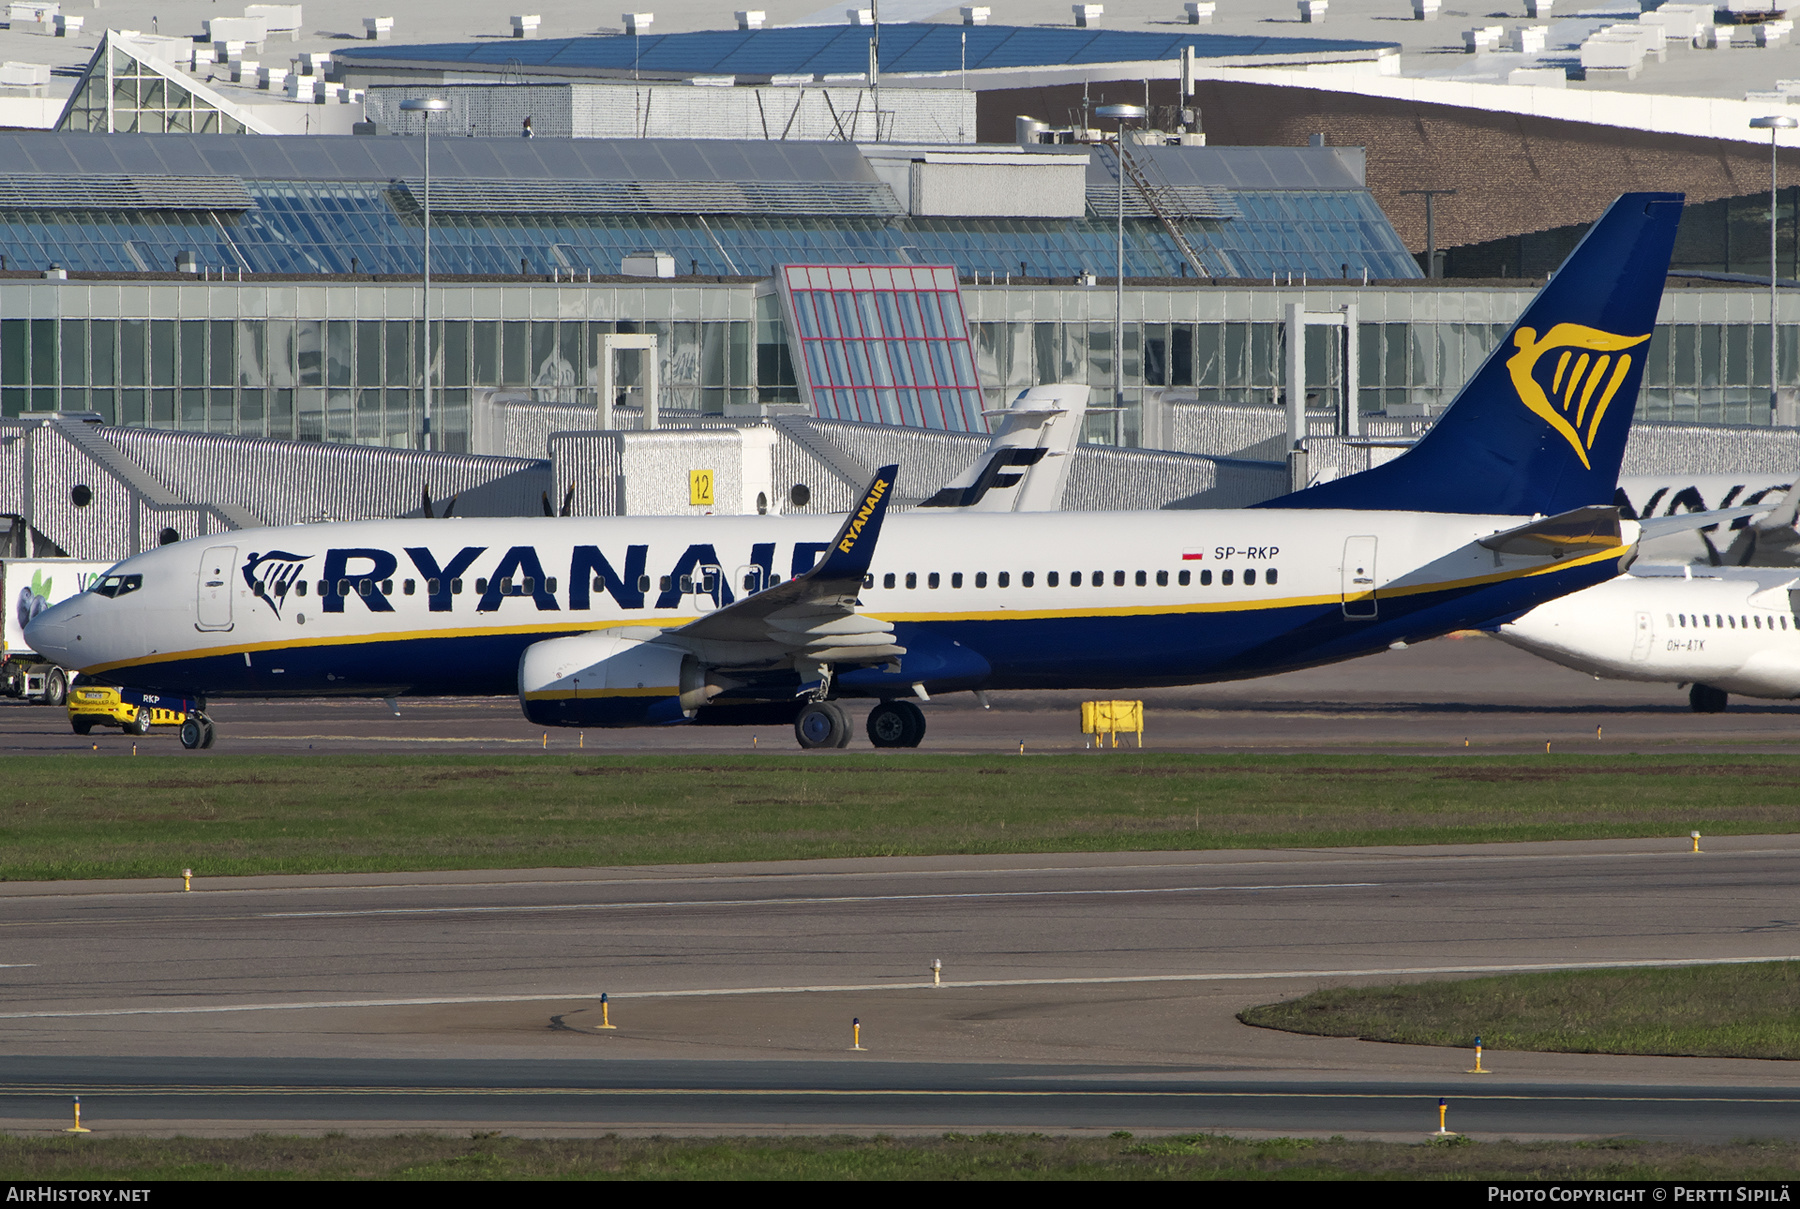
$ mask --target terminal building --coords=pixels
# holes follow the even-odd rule
[[[425,493],[470,515],[568,508],[587,515],[686,509],[683,465],[730,465],[716,510],[841,508],[867,468],[901,457],[902,500],[923,498],[977,455],[991,416],[1029,385],[1076,381],[1095,390],[1068,508],[1232,506],[1393,455],[1442,409],[1605,202],[1625,188],[1686,188],[1692,197],[1645,375],[1637,468],[1728,469],[1786,459],[1795,405],[1771,389],[1800,383],[1800,309],[1784,294],[1772,325],[1767,284],[1768,150],[1732,125],[1752,101],[1709,99],[1704,115],[1543,78],[1554,49],[1521,55],[1510,84],[1479,54],[1450,70],[1417,50],[1437,35],[1344,6],[1350,26],[1270,39],[1247,26],[1107,30],[919,22],[872,31],[857,25],[303,48],[285,70],[271,34],[260,68],[220,41],[102,30],[72,84],[55,108],[40,130],[0,130],[0,517],[13,516],[12,546],[104,556],[238,526],[346,516],[425,514]],[[1774,213],[1783,276],[1800,258],[1790,189]],[[103,479],[122,485],[108,521],[70,495]],[[1143,105],[1124,133],[1101,107]],[[429,120],[401,105],[428,97],[447,104]],[[432,284],[422,286],[428,197]]]

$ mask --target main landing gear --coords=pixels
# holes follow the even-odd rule
[[[1697,713],[1717,713],[1726,711],[1729,696],[1726,691],[1695,683],[1689,691],[1690,708]]]
[[[797,740],[802,748],[809,749],[847,747],[853,728],[843,708],[833,701],[815,701],[804,707],[795,719],[794,728]]]
[[[878,748],[918,747],[926,731],[926,719],[917,705],[904,699],[883,701],[872,710],[867,719],[866,730],[871,743]]]
[[[209,748],[213,745],[215,734],[213,722],[202,713],[188,713],[180,727],[179,734],[183,748],[190,750]]]
[[[922,711],[912,701],[902,700],[881,701],[869,714],[865,728],[870,741],[877,748],[909,748],[918,746],[926,731],[926,720]],[[854,729],[843,708],[834,701],[811,702],[801,710],[794,723],[795,735],[801,747],[809,749],[848,747]]]

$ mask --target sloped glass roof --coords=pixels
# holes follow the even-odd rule
[[[869,26],[835,25],[529,40],[512,39],[353,48],[338,52],[336,58],[349,63],[449,63],[601,74],[637,72],[653,76],[730,75],[744,76],[854,74],[868,71]],[[1099,63],[1172,60],[1190,45],[1201,59],[1279,57],[1382,50],[1398,44],[1303,37],[1263,37],[1064,27],[969,26],[919,23],[881,26],[881,71],[899,73],[926,73]]]
[[[648,249],[671,253],[681,274],[768,277],[779,264],[938,264],[985,276],[1067,277],[1112,271],[1117,233],[1109,214],[1070,219],[912,217],[899,206],[841,205],[846,190],[892,196],[854,145],[762,142],[441,138],[433,141],[433,188],[447,204],[433,213],[433,268],[441,274],[617,274],[624,256]],[[422,175],[422,139],[400,137],[118,135],[0,132],[0,161],[12,166],[16,188],[0,193],[0,251],[15,270],[59,265],[72,271],[171,271],[178,252],[193,252],[203,269],[275,274],[416,274],[422,270],[422,222],[413,188]],[[1419,269],[1355,173],[1303,168],[1309,148],[1223,157],[1256,169],[1185,171],[1186,156],[1155,156],[1172,187],[1213,190],[1231,202],[1229,218],[1188,217],[1182,228],[1213,276],[1254,278],[1276,273],[1415,277]],[[1184,259],[1158,221],[1129,207],[1125,223],[1127,275],[1152,277],[1180,275]],[[151,184],[204,178],[208,194],[156,209]],[[128,204],[108,202],[122,176],[138,182]],[[689,204],[670,186],[683,180],[707,183]],[[632,182],[658,186],[634,191],[630,206],[616,203],[620,187]],[[476,205],[485,196],[507,204]]]

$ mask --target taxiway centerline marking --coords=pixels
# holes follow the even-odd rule
[[[1368,888],[1380,887],[1381,883],[1356,882],[1352,883],[1325,883],[1087,889],[954,892],[883,895],[827,896],[705,900],[672,900],[632,902],[486,906],[405,907],[259,913],[248,918],[275,919],[376,917],[449,914],[484,914],[647,909],[651,908],[842,905],[888,902],[1177,894],[1191,893]]]
[[[631,991],[608,990],[609,1000],[724,997],[758,995],[1029,987],[1251,981],[1291,979],[1506,973],[1592,969],[1678,968],[1692,966],[1800,961],[1800,955],[1735,958],[1707,958],[1383,968],[980,980],[947,982],[938,987],[928,981],[852,984]],[[127,1008],[1,1012],[0,1019],[67,1019],[361,1008],[405,1007],[598,1000],[600,991],[585,990],[507,995],[344,1000]]]

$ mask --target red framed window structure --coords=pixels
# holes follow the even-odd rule
[[[787,265],[777,278],[803,399],[818,417],[953,431],[987,432],[981,390],[955,268],[948,266],[874,265]]]

